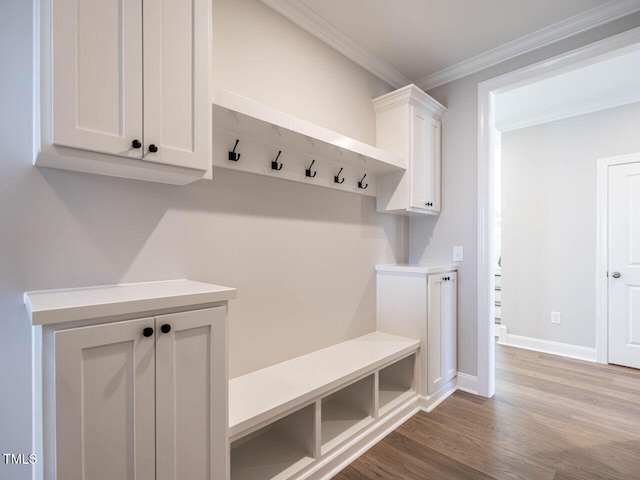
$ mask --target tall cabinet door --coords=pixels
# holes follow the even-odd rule
[[[142,2],[133,0],[55,0],[50,3],[52,10],[52,39],[53,85],[52,89],[53,111],[53,144],[122,156],[142,158],[142,149],[131,148],[134,138],[142,142]]]
[[[411,111],[411,193],[410,203],[412,208],[440,212],[440,138],[441,124],[427,112],[413,105]]]
[[[209,57],[211,10],[211,0],[144,0],[144,125],[145,143],[143,147],[146,160],[154,162],[203,170],[207,170],[210,163],[211,135],[211,113]]]
[[[54,335],[55,367],[56,479],[75,480],[155,480],[154,425],[155,421],[154,400],[155,393],[154,350],[154,336],[143,336],[144,328],[154,328],[154,319],[144,319],[57,331]]]
[[[457,275],[454,271],[444,274],[430,275],[428,281],[428,301],[427,364],[428,371],[427,373],[428,393],[433,394],[439,390],[457,375],[457,314],[456,310],[457,296]]]
[[[157,334],[156,353],[156,398],[157,420],[156,428],[157,480],[215,480],[227,478],[228,464],[227,453],[227,396],[225,307],[206,309],[156,317]]]

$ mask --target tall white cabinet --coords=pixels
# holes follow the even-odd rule
[[[457,265],[377,265],[376,269],[377,295],[377,329],[382,332],[414,338],[421,340],[417,377],[419,381],[418,391],[422,408],[428,411],[433,408],[456,389],[457,363]]]
[[[39,394],[34,409],[35,424],[42,426],[37,439],[40,446],[37,478],[48,480],[106,480],[114,479],[139,480],[224,479],[228,473],[226,302],[236,294],[234,289],[187,281],[174,281],[57,291],[26,293],[25,298],[35,326],[35,376]]]
[[[403,172],[388,174],[381,178],[377,199],[377,210],[381,212],[400,214],[415,213],[437,215],[441,208],[440,178],[441,160],[441,120],[446,108],[413,84],[402,88],[373,100],[376,116],[376,142],[378,147],[399,155],[407,159],[407,170]]]
[[[41,59],[41,150],[36,160],[36,165],[173,183],[188,183],[204,176],[211,166],[211,113],[210,88],[211,1],[207,0],[182,1],[178,0],[41,0],[40,12],[42,28]]]

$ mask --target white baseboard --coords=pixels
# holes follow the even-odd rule
[[[417,396],[413,396],[391,412],[377,420],[353,438],[340,447],[330,453],[322,460],[312,468],[295,477],[299,480],[328,480],[332,478],[339,472],[355,461],[359,457],[410,418],[420,411]]]
[[[511,346],[541,352],[546,353],[593,362],[597,362],[597,349],[586,347],[539,339],[511,334],[507,333],[507,327],[502,324],[499,337],[499,344]]]
[[[457,374],[457,389],[475,395],[479,395],[479,381],[478,377],[459,372]]]
[[[420,409],[428,413],[430,412],[451,395],[457,390],[456,380],[455,378],[452,380],[440,390],[434,394],[427,397],[419,396],[419,405]]]

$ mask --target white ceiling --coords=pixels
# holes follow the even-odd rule
[[[640,10],[640,0],[297,0],[260,0],[394,86],[400,87],[412,82],[426,89],[469,74],[513,57]]]

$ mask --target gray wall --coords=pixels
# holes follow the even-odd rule
[[[595,317],[596,199],[596,167],[598,158],[631,153],[640,151],[640,102],[502,134],[502,322],[511,334],[586,347],[595,348]],[[550,311],[562,312],[562,322],[559,326],[550,323]]]
[[[547,47],[532,52],[478,73],[435,88],[428,93],[449,108],[443,120],[442,137],[442,213],[438,219],[414,217],[410,221],[410,262],[430,262],[451,261],[452,245],[464,245],[464,261],[459,266],[458,335],[458,371],[471,375],[477,375],[477,225],[478,221],[477,202],[478,117],[477,104],[478,83],[535,63],[624,31],[640,26],[640,14],[634,14],[612,23]]]
[[[214,181],[179,187],[32,167],[33,1],[3,0],[0,4],[0,158],[0,364],[3,370],[0,400],[0,453],[31,453],[31,330],[22,301],[23,291],[176,278],[188,278],[238,287],[239,295],[230,305],[230,365],[232,377],[371,331],[375,328],[375,264],[408,260],[407,219],[376,213],[373,198],[222,170],[216,171]],[[216,0],[215,83],[245,94],[299,116],[366,141],[374,139],[374,114],[369,98],[388,91],[389,87],[256,1]],[[0,457],[0,479],[30,479],[30,467],[5,465]],[[262,57],[274,60],[259,64]]]

